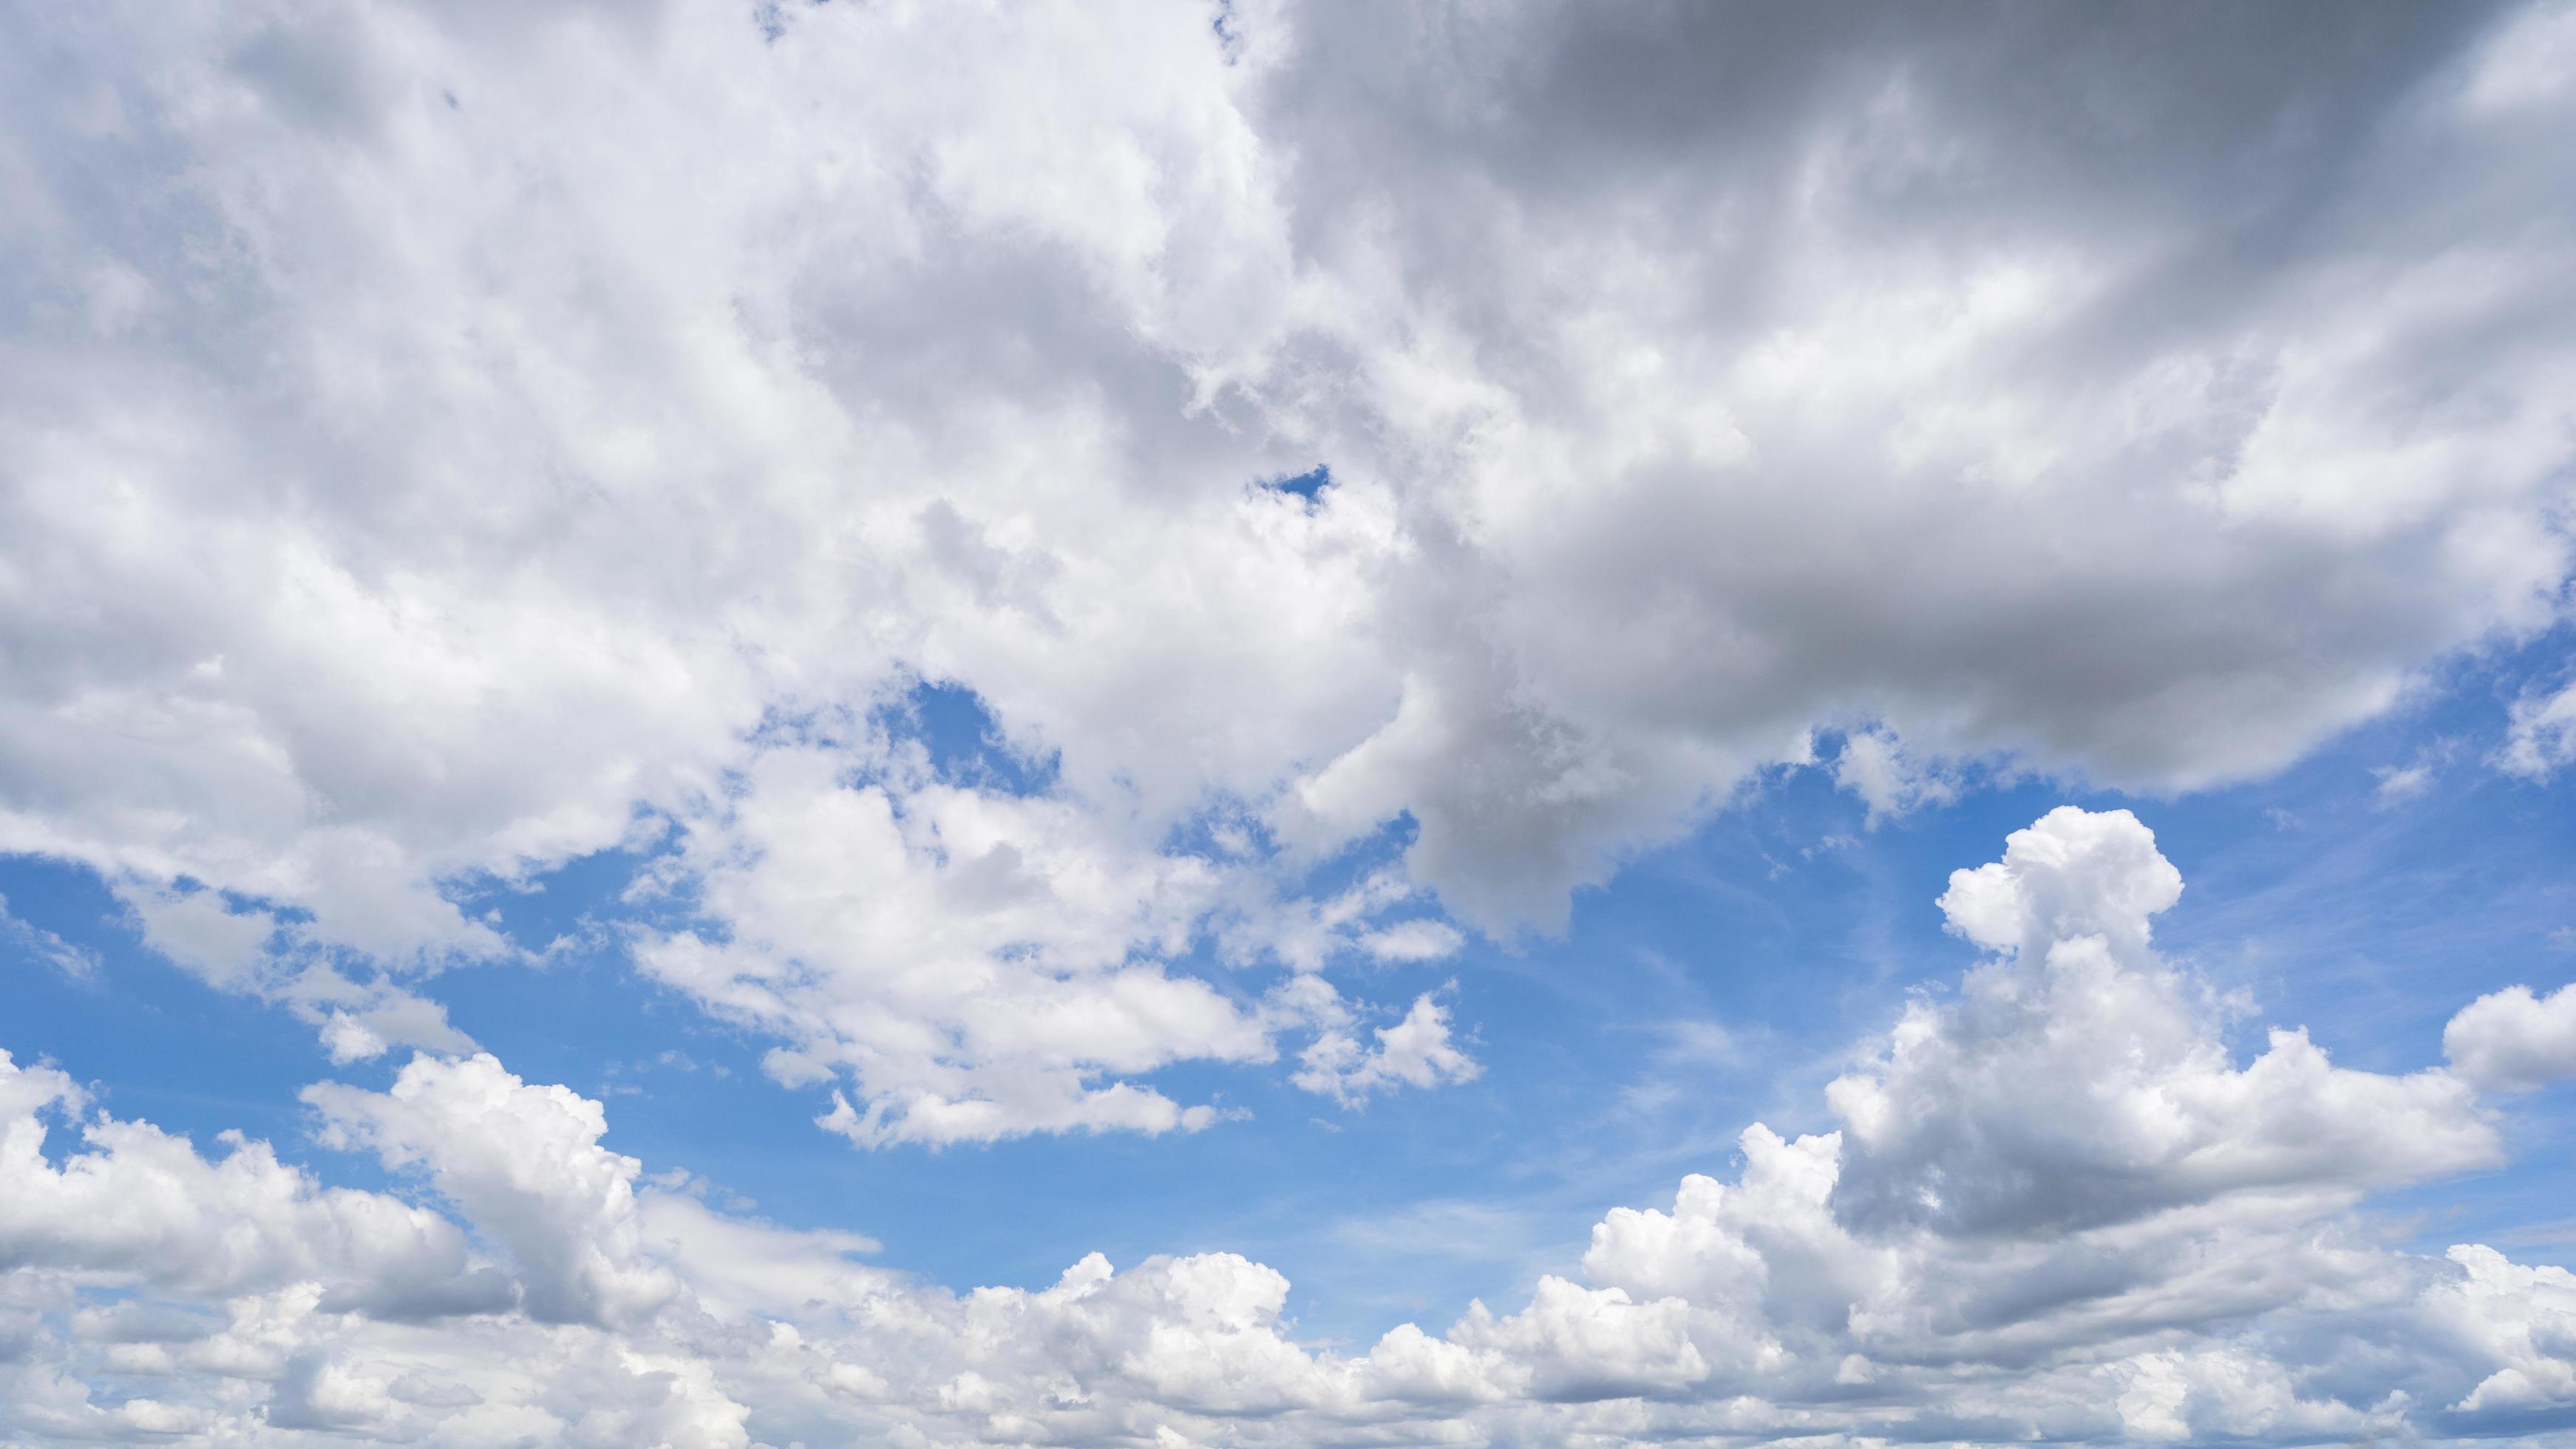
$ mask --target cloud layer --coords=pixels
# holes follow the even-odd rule
[[[384,1093],[325,1082],[305,1092],[324,1144],[369,1151],[442,1207],[324,1186],[236,1136],[213,1161],[147,1125],[86,1112],[80,1088],[52,1068],[0,1064],[0,1282],[13,1330],[6,1431],[40,1441],[151,1436],[270,1442],[884,1443],[1652,1443],[1720,1436],[2156,1442],[2476,1435],[2576,1422],[2576,1277],[2467,1244],[2434,1258],[2393,1250],[2358,1206],[2369,1192],[2491,1164],[2501,1152],[2492,1109],[2442,1067],[2396,1077],[2338,1067],[2295,1031],[2238,1065],[2221,1012],[2151,948],[2150,921],[2182,884],[2133,816],[2060,809],[2013,836],[2000,862],[1956,873],[1941,906],[1986,959],[1856,1050],[1825,1096],[1836,1130],[1794,1138],[1748,1126],[1733,1180],[1691,1175],[1667,1207],[1613,1209],[1593,1230],[1580,1281],[1549,1276],[1511,1313],[1476,1305],[1439,1335],[1405,1323],[1362,1351],[1299,1341],[1281,1274],[1230,1253],[1152,1259],[1120,1273],[1095,1253],[1043,1290],[946,1291],[864,1265],[864,1238],[780,1229],[644,1180],[640,1162],[601,1148],[602,1108],[561,1087],[526,1083],[490,1057],[415,1056]],[[2492,997],[2462,1012],[2452,1043],[2483,1041]],[[77,1129],[80,1145],[44,1153],[47,1118]],[[1401,1026],[1373,1060],[1405,1057]]]
[[[2053,811],[1939,898],[1978,964],[1858,1043],[1795,1131],[1747,1126],[1736,1161],[1601,1219],[1581,1260],[1507,1303],[1355,1345],[1302,1338],[1281,1274],[1231,1253],[1073,1264],[1052,1287],[949,1290],[870,1265],[859,1233],[781,1229],[607,1148],[603,1104],[512,1071],[446,1018],[440,973],[549,959],[490,904],[609,851],[635,868],[584,941],[759,1047],[792,1112],[856,1147],[1212,1129],[1225,1115],[1193,1065],[1272,1073],[1339,1111],[1480,1076],[1476,1012],[1445,964],[1469,943],[1561,928],[1576,893],[1789,771],[1818,770],[1882,820],[1953,798],[1989,772],[2170,792],[2264,775],[2405,701],[2436,671],[2565,622],[2576,455],[2576,11],[2563,4],[1879,8],[1117,0],[1084,5],[1,3],[14,44],[0,49],[0,850],[94,871],[153,952],[310,1023],[344,1080],[306,1088],[312,1137],[389,1186],[339,1187],[237,1133],[207,1146],[104,1111],[55,1065],[0,1055],[0,1438],[54,1441],[694,1444],[1621,1444],[1734,1439],[2348,1441],[2560,1433],[2576,1420],[2576,1278],[2475,1244],[2407,1252],[2370,1198],[2498,1164],[2507,1113],[2576,1060],[2576,987],[2467,1002],[2422,1071],[2355,1071],[2299,1029],[2262,1036],[2153,943],[2182,881],[2130,814]],[[2494,706],[2492,768],[2545,782],[2576,752],[2576,691],[2550,682]],[[0,937],[89,983],[99,961],[0,907]]]

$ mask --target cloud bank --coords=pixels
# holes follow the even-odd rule
[[[2498,996],[2464,1009],[2450,1036],[2460,1067],[2393,1076],[2339,1067],[2296,1030],[2239,1062],[2222,1011],[2152,948],[2150,922],[2182,885],[2136,818],[2062,808],[2012,836],[2001,861],[1955,874],[1941,908],[1985,959],[1856,1050],[1824,1096],[1834,1130],[1791,1138],[1752,1124],[1731,1180],[1688,1176],[1668,1207],[1614,1208],[1594,1227],[1578,1281],[1548,1275],[1514,1312],[1475,1305],[1438,1335],[1404,1323],[1364,1349],[1299,1341],[1281,1274],[1230,1253],[1151,1259],[1121,1273],[1094,1253],[1046,1288],[948,1292],[863,1263],[871,1244],[848,1233],[787,1231],[643,1180],[642,1163],[603,1148],[600,1104],[517,1077],[491,1057],[415,1056],[384,1093],[325,1082],[305,1092],[323,1143],[368,1151],[439,1206],[323,1185],[235,1135],[214,1160],[145,1124],[86,1111],[80,1087],[48,1067],[0,1064],[0,1280],[13,1330],[6,1431],[38,1441],[164,1436],[203,1441],[745,1445],[757,1442],[1291,1444],[1325,1441],[1608,1445],[1766,1438],[2119,1442],[2443,1438],[2576,1423],[2576,1276],[2467,1244],[2434,1258],[2396,1250],[2361,1204],[2370,1192],[2491,1165],[2500,1155],[2487,1042]],[[80,1139],[48,1156],[48,1117]]]

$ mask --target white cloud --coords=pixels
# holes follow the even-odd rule
[[[2406,767],[2375,767],[2372,772],[2376,780],[2375,799],[2382,808],[2390,807],[2421,796],[2429,790],[2435,778],[2432,765],[2420,762]]]
[[[2464,1411],[2534,1409],[2564,1406],[2576,1400],[2576,1305],[2576,1275],[2561,1267],[2517,1265],[2491,1249],[2478,1246],[2453,1247],[2448,1257],[2465,1272],[2435,1292],[2436,1309],[2454,1330],[2486,1350],[2499,1365],[2453,1407]]]
[[[1957,779],[1937,766],[1911,760],[1893,734],[1882,729],[1853,731],[1846,735],[1832,765],[1834,783],[1863,800],[1872,823],[1927,805],[1939,805],[1956,799],[1962,787]]]
[[[2346,1215],[2361,1193],[2491,1159],[2495,1131],[2463,1084],[2529,1081],[2528,1007],[2481,1007],[2450,1072],[2355,1073],[2292,1031],[2242,1065],[2147,931],[2180,882],[2134,821],[2052,816],[1944,897],[1955,929],[1996,956],[1861,1053],[1830,1099],[1840,1132],[1747,1138],[1744,1178],[1688,1184],[1668,1224],[1447,1339],[1389,1334],[1383,1363],[1308,1353],[1286,1335],[1277,1274],[1217,1256],[957,1298],[850,1266],[847,1245],[666,1205],[600,1139],[600,1108],[480,1059],[431,998],[438,969],[531,953],[458,900],[620,844],[658,850],[653,922],[620,927],[642,972],[774,1043],[770,1070],[859,1143],[1206,1126],[1147,1078],[1179,1062],[1271,1063],[1338,1097],[1474,1075],[1433,995],[1381,1028],[1320,975],[1349,955],[1418,963],[1485,932],[1561,924],[1570,894],[1845,732],[1834,775],[1880,814],[1939,797],[1963,758],[2160,790],[2260,775],[2393,704],[2436,662],[2556,620],[2567,579],[2576,174],[2557,9],[2256,16],[2223,36],[2178,10],[1964,39],[1927,18],[1504,3],[1457,12],[1267,0],[1198,7],[38,7],[0,70],[0,847],[91,866],[172,960],[310,1020],[337,1061],[421,1048],[389,1093],[316,1088],[330,1131],[419,1177],[472,1231],[386,1195],[334,1195],[246,1142],[215,1161],[144,1124],[91,1117],[59,1166],[41,1148],[70,1086],[29,1068],[6,1162],[31,1351],[8,1362],[9,1434],[741,1443],[885,1428],[940,1438],[1311,1442],[1315,1427],[1549,1442],[1902,1429],[1955,1437],[2364,1434],[2388,1417],[2555,1403],[2554,1280],[2382,1252]],[[1047,783],[1028,795],[940,778],[861,723],[923,679],[972,690]],[[149,1397],[92,1401],[90,1352],[42,1326],[106,1281],[179,1296],[220,1328],[197,1341],[99,1347],[170,1365]],[[2539,777],[2568,753],[2562,694],[2516,706],[2501,762]],[[1407,840],[1402,869],[1308,900],[1303,868],[1382,837]],[[2466,1282],[2535,1324],[2525,1339],[2421,1329]],[[2314,1327],[2354,1319],[2421,1349],[2391,1372]],[[1322,463],[1335,483],[1312,500],[1257,485]]]
[[[2421,1179],[2492,1162],[2502,1149],[2465,1083],[2437,1070],[2400,1078],[2336,1068],[2302,1031],[2272,1031],[2268,1049],[2243,1068],[2234,1067],[2216,1013],[2150,951],[2150,917],[2179,898],[2181,878],[2128,811],[2091,814],[2063,806],[2011,838],[2002,862],[1955,874],[1941,902],[1954,930],[2001,954],[1966,977],[1955,1005],[1916,1001],[1879,1053],[1831,1084],[1827,1096],[1846,1127],[1837,1205],[1847,1219],[1938,1223],[1955,1232],[2006,1232],[2103,1226],[2173,1205],[2241,1191],[2343,1191]],[[2080,1112],[2051,1099],[2068,1082],[2083,1083]]]
[[[819,1123],[857,1143],[988,1141],[1034,1131],[1195,1130],[1217,1120],[1213,1106],[1178,1103],[1133,1078],[1179,1061],[1268,1062],[1278,1055],[1277,1034],[1327,1024],[1300,1009],[1277,1013],[1179,965],[1202,945],[1240,967],[1273,960],[1309,974],[1347,957],[1416,964],[1459,950],[1464,937],[1437,919],[1382,920],[1419,895],[1394,872],[1377,872],[1323,901],[1281,897],[1261,867],[1234,858],[1163,849],[1149,825],[1066,793],[1026,795],[947,782],[928,768],[921,751],[868,732],[857,743],[775,745],[750,760],[721,798],[690,814],[655,879],[698,920],[631,935],[642,970],[720,1015],[789,1041],[771,1055],[772,1075],[790,1086],[849,1079]],[[1362,1065],[1349,1045],[1360,1087],[1439,1084],[1473,1075],[1430,1011]],[[1303,990],[1340,995],[1317,979]]]
[[[2460,1011],[2445,1027],[2443,1040],[2446,1054],[2458,1074],[2486,1090],[2521,1090],[2576,1075],[2576,985],[2563,986],[2544,996],[2519,985],[2483,996]]]
[[[2530,694],[2511,705],[2507,737],[2496,756],[2497,765],[2509,773],[2533,780],[2545,780],[2576,756],[2576,683],[2548,695]]]
[[[1709,1367],[1691,1336],[1689,1306],[1678,1297],[1636,1302],[1620,1287],[1589,1289],[1555,1276],[1541,1277],[1530,1304],[1519,1313],[1497,1320],[1479,1303],[1448,1334],[1452,1342],[1471,1351],[1493,1353],[1517,1370],[1511,1377],[1527,1393],[1550,1402],[1599,1400],[1681,1390],[1708,1378]]]
[[[601,1107],[561,1086],[527,1085],[485,1054],[454,1061],[416,1056],[382,1095],[330,1084],[307,1088],[303,1099],[321,1114],[326,1145],[371,1147],[390,1167],[426,1169],[432,1184],[510,1257],[520,1273],[528,1316],[540,1322],[618,1324],[647,1316],[675,1291],[668,1272],[643,1258],[633,1188],[641,1164],[596,1146],[607,1125]]]
[[[1365,933],[1358,940],[1359,949],[1378,961],[1417,963],[1442,959],[1458,952],[1464,944],[1464,936],[1453,927],[1435,920],[1417,918]]]
[[[1100,1077],[1141,1073],[1187,1058],[1266,1060],[1273,1051],[1266,1022],[1205,982],[1161,970],[1151,958],[1181,953],[1218,898],[1219,882],[1206,862],[1129,843],[1070,800],[1025,798],[939,784],[897,764],[890,783],[846,786],[842,776],[865,762],[834,750],[783,748],[759,755],[715,814],[691,822],[673,871],[713,926],[644,935],[635,948],[642,968],[717,1012],[790,1039],[799,1061],[849,1072],[864,1108],[840,1107],[824,1123],[860,1142],[984,1140],[1034,1130],[1125,1128],[1159,1131],[1206,1121],[1148,1088]]]
[[[1431,992],[1422,994],[1398,1022],[1373,1029],[1374,1045],[1364,1045],[1350,1014],[1334,999],[1320,998],[1302,1004],[1322,1027],[1316,1038],[1300,1055],[1300,1068],[1292,1077],[1298,1086],[1351,1105],[1374,1091],[1399,1085],[1426,1087],[1475,1079],[1483,1068],[1454,1043],[1448,1011]]]
[[[209,1162],[188,1143],[144,1123],[82,1114],[87,1095],[63,1073],[48,1067],[22,1067],[0,1056],[0,1235],[0,1260],[16,1272],[58,1272],[142,1282],[215,1300],[309,1283],[330,1299],[398,1317],[472,1311],[505,1301],[506,1284],[473,1257],[461,1232],[434,1213],[375,1195],[323,1188],[305,1174],[278,1162],[268,1145],[226,1133],[226,1156]],[[73,1115],[84,1149],[52,1163],[45,1156],[44,1113]]]

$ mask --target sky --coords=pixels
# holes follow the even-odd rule
[[[0,3],[0,1267],[0,1444],[788,1446],[2554,1445],[2576,1434],[2576,153],[2576,5],[1758,5],[1314,0]]]

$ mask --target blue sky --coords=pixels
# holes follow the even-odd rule
[[[259,1],[181,12],[112,2],[14,10],[0,77],[0,1442],[1050,1446],[2549,1443],[2576,1427],[2576,348],[2576,10],[2565,3],[1756,7],[1143,0],[1063,7]]]

